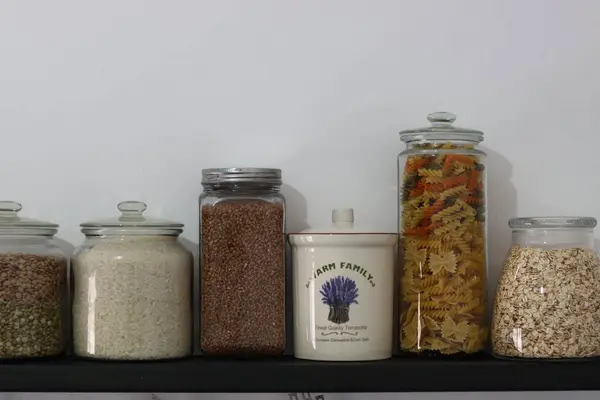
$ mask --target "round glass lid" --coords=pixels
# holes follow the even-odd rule
[[[139,201],[124,201],[119,203],[117,207],[121,213],[120,217],[93,221],[85,222],[80,225],[84,234],[89,235],[122,234],[166,235],[178,235],[182,233],[184,225],[177,222],[144,216],[144,212],[147,207],[146,203]]]
[[[410,142],[422,140],[442,140],[446,139],[470,141],[476,143],[483,141],[483,132],[478,130],[463,128],[452,125],[456,120],[456,115],[448,112],[435,112],[428,115],[427,118],[432,125],[425,127],[404,130],[399,133],[401,139],[405,142]]]
[[[12,201],[0,201],[0,234],[17,234],[28,235],[51,236],[55,235],[58,230],[58,225],[50,222],[26,218],[19,215],[19,213],[22,209],[22,205],[20,203]]]

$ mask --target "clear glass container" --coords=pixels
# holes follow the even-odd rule
[[[485,349],[487,334],[486,305],[487,249],[486,231],[486,154],[476,147],[483,139],[483,132],[454,127],[455,115],[437,111],[427,117],[432,126],[399,132],[407,147],[398,157],[398,184],[399,232],[403,250],[399,256],[401,268],[400,303],[400,350],[405,353],[423,355],[464,355]]]
[[[145,360],[178,358],[192,355],[192,292],[193,256],[180,241],[179,236],[183,230],[183,224],[143,216],[146,203],[134,201],[127,201],[117,204],[122,216],[113,219],[94,221],[80,224],[86,239],[72,257],[73,292],[72,297],[74,351],[76,355],[91,358],[121,360]]]
[[[20,217],[21,204],[10,201],[0,201],[0,358],[5,359],[41,357],[60,355],[65,349],[66,342],[67,304],[67,269],[68,259],[59,247],[55,238],[58,228],[57,224]]]
[[[202,184],[205,190],[199,198],[200,214],[200,252],[201,256],[200,277],[200,346],[203,353],[209,355],[263,356],[282,354],[285,348],[285,201],[280,189],[282,183],[280,170],[260,168],[221,168],[203,170]]]
[[[593,231],[597,223],[593,217],[535,217],[510,219],[509,225],[512,229],[512,246],[507,257],[498,285],[494,302],[491,333],[493,354],[500,357],[540,359],[574,359],[600,356],[600,259],[595,248]]]

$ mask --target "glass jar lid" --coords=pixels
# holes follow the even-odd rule
[[[559,228],[563,229],[568,228],[584,228],[591,229],[595,228],[597,224],[597,220],[592,217],[579,217],[557,216],[550,216],[548,217],[530,217],[514,218],[509,220],[509,226],[514,229],[527,229],[542,228],[546,229],[553,228]]]
[[[56,234],[59,226],[56,224],[49,222],[26,218],[18,215],[22,208],[20,203],[12,201],[0,201],[0,235],[23,235],[46,236],[52,236]]]
[[[119,203],[117,207],[121,213],[120,217],[87,222],[80,224],[82,232],[87,236],[120,235],[146,235],[169,236],[177,236],[182,233],[184,224],[172,221],[154,218],[150,218],[143,215],[147,207],[146,203],[139,201],[124,201]]]
[[[260,183],[278,185],[282,185],[282,173],[280,169],[266,168],[211,168],[202,170],[202,184],[235,183]]]
[[[448,112],[433,112],[426,117],[432,125],[420,128],[404,130],[399,133],[402,141],[407,142],[411,142],[425,140],[460,140],[478,143],[483,141],[483,132],[478,130],[469,129],[457,127],[452,125],[456,119],[456,115]]]

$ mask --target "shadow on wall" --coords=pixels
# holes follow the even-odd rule
[[[286,233],[292,233],[299,232],[310,227],[307,225],[307,202],[305,197],[300,192],[290,185],[283,183],[281,191],[286,200]]]
[[[76,248],[73,244],[57,237],[55,237],[55,241],[57,245],[67,257],[71,257]]]
[[[286,200],[286,233],[296,233],[309,228],[307,221],[307,202],[305,197],[297,190],[293,187],[283,183],[281,191]],[[291,247],[286,237],[285,276],[285,288],[286,298],[285,302],[286,314],[286,346],[284,354],[289,355],[293,355],[293,295],[293,271]]]
[[[72,336],[71,313],[72,297],[71,299],[72,289],[72,281],[70,259],[76,248],[73,244],[57,237],[54,237],[55,243],[65,255],[68,261],[66,281],[67,288],[65,292],[69,294],[63,304],[63,312],[65,316],[63,326],[63,333],[66,345],[66,354],[72,354]]]
[[[180,241],[186,249],[192,253],[193,257],[192,298],[192,304],[193,326],[192,331],[193,353],[195,355],[199,353],[199,339],[198,341],[200,331],[199,330],[200,297],[200,288],[199,281],[200,283],[199,260],[199,245],[185,238],[180,237]]]
[[[504,260],[511,244],[511,232],[508,226],[509,219],[518,216],[516,189],[511,181],[513,170],[511,163],[502,155],[492,150],[481,147],[488,155],[487,175],[488,183],[488,240],[489,254],[488,269],[489,309],[491,305]]]

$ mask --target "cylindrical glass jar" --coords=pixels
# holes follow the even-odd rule
[[[192,354],[192,289],[193,257],[178,238],[184,227],[179,223],[143,217],[146,203],[132,201],[119,203],[118,208],[122,213],[120,218],[82,223],[82,231],[86,236],[84,243],[76,250],[72,258],[73,294],[73,325],[74,351],[76,355],[91,358],[121,360],[144,360],[181,358]]]
[[[600,260],[595,248],[593,230],[597,224],[595,218],[583,217],[537,217],[511,219],[509,224],[512,229],[513,243],[508,255],[499,281],[494,303],[491,333],[493,354],[502,357],[549,359],[585,358],[600,356],[600,266]]]
[[[1,201],[0,209],[0,359],[54,356],[61,354],[65,348],[65,328],[67,312],[66,296],[67,258],[57,244],[54,236],[59,225],[20,217],[21,204],[8,201]]]
[[[201,257],[200,280],[200,346],[203,353],[209,355],[226,355],[251,356],[278,355],[284,352],[285,346],[285,201],[280,191],[281,183],[281,171],[277,169],[253,168],[204,169],[202,181],[204,191],[200,197],[200,251]]]
[[[431,126],[419,129],[402,131],[399,135],[408,147],[398,155],[399,185],[399,230],[403,251],[399,258],[402,270],[400,294],[400,350],[407,353],[426,355],[445,355],[474,353],[484,349],[487,337],[486,302],[487,251],[485,210],[486,202],[486,154],[476,147],[483,139],[483,132],[451,126],[456,118],[453,114],[437,112],[428,116]]]

